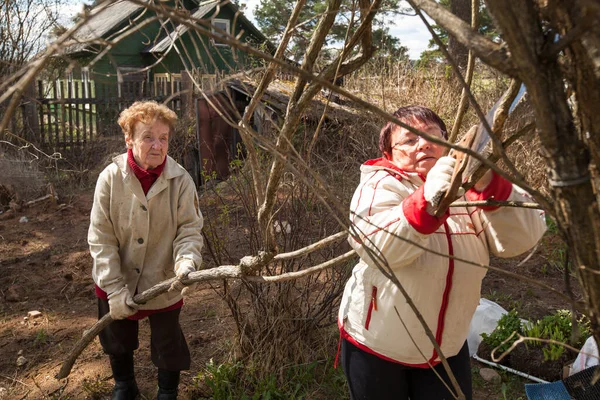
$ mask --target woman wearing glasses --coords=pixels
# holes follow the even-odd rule
[[[350,204],[353,235],[348,239],[361,258],[345,287],[338,320],[342,338],[341,351],[343,369],[347,378],[352,399],[416,399],[430,400],[455,398],[456,394],[441,363],[439,356],[416,315],[399,289],[379,268],[394,274],[426,322],[467,399],[471,398],[471,373],[468,347],[466,341],[472,316],[479,302],[481,283],[487,270],[459,260],[469,260],[478,264],[489,264],[489,252],[500,257],[510,257],[518,255],[533,247],[542,236],[546,227],[543,213],[537,210],[506,207],[451,207],[440,219],[430,214],[431,204],[449,188],[455,162],[452,157],[444,156],[444,147],[389,122],[381,129],[379,145],[382,157],[364,163],[361,167],[361,181]],[[528,194],[490,170],[465,196],[467,200],[529,200]],[[398,109],[393,115],[406,124],[441,140],[447,140],[446,126],[439,116],[429,109],[421,106],[409,106]]]

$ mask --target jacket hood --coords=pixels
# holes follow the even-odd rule
[[[414,184],[419,186],[423,184],[425,180],[425,177],[418,173],[414,172],[408,172],[401,169],[386,158],[380,157],[381,158],[372,159],[367,161],[360,167],[361,173],[361,181],[371,175],[375,172],[383,170],[394,176],[400,180],[406,180]]]

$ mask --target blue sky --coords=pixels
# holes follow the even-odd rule
[[[405,46],[409,49],[409,57],[412,59],[418,59],[422,51],[426,50],[431,36],[427,29],[419,17],[415,16],[398,16],[390,23],[390,33],[394,36],[400,38],[401,44]],[[254,22],[253,13],[254,8],[258,5],[259,0],[240,0],[240,3],[246,3],[245,15]],[[406,3],[402,2],[404,7]]]

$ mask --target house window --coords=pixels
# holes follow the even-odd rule
[[[212,32],[220,36],[224,36],[223,31],[230,35],[230,21],[225,19],[212,19]],[[221,42],[217,39],[213,39],[213,44],[216,46],[229,46],[225,43]]]
[[[181,74],[161,73],[154,73],[154,92],[155,96],[166,96],[178,93],[181,89]]]
[[[143,90],[143,84],[146,78],[146,74],[143,68],[120,66],[117,68],[118,90],[118,95],[120,98],[131,97],[137,97]]]

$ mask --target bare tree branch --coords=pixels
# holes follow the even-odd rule
[[[257,204],[259,207],[264,201],[264,195],[263,191],[262,180],[259,173],[258,160],[254,147],[247,134],[246,134],[249,122],[256,108],[259,104],[268,86],[274,78],[277,66],[275,63],[271,62],[266,72],[256,90],[245,112],[240,124],[243,129],[240,130],[241,135],[248,152],[248,156],[252,171],[256,196]],[[296,23],[301,11],[305,4],[306,0],[298,0],[287,24],[286,29],[274,57],[277,59],[282,59],[287,48],[289,42],[293,35],[293,28]]]
[[[453,143],[457,140],[459,131],[462,125],[462,121],[468,104],[467,90],[463,88],[457,112],[451,132],[448,138],[448,141]],[[469,49],[468,54],[466,76],[465,81],[470,88],[472,80],[475,62],[475,57],[472,50]],[[471,9],[471,26],[476,32],[479,24],[478,20],[479,8],[479,0],[472,0]]]
[[[487,64],[510,76],[514,76],[516,71],[511,58],[504,47],[487,39],[474,30],[466,23],[439,4],[433,0],[410,0],[409,2],[413,4],[420,9],[424,10],[427,14],[452,35],[454,36],[456,40],[471,50]]]

